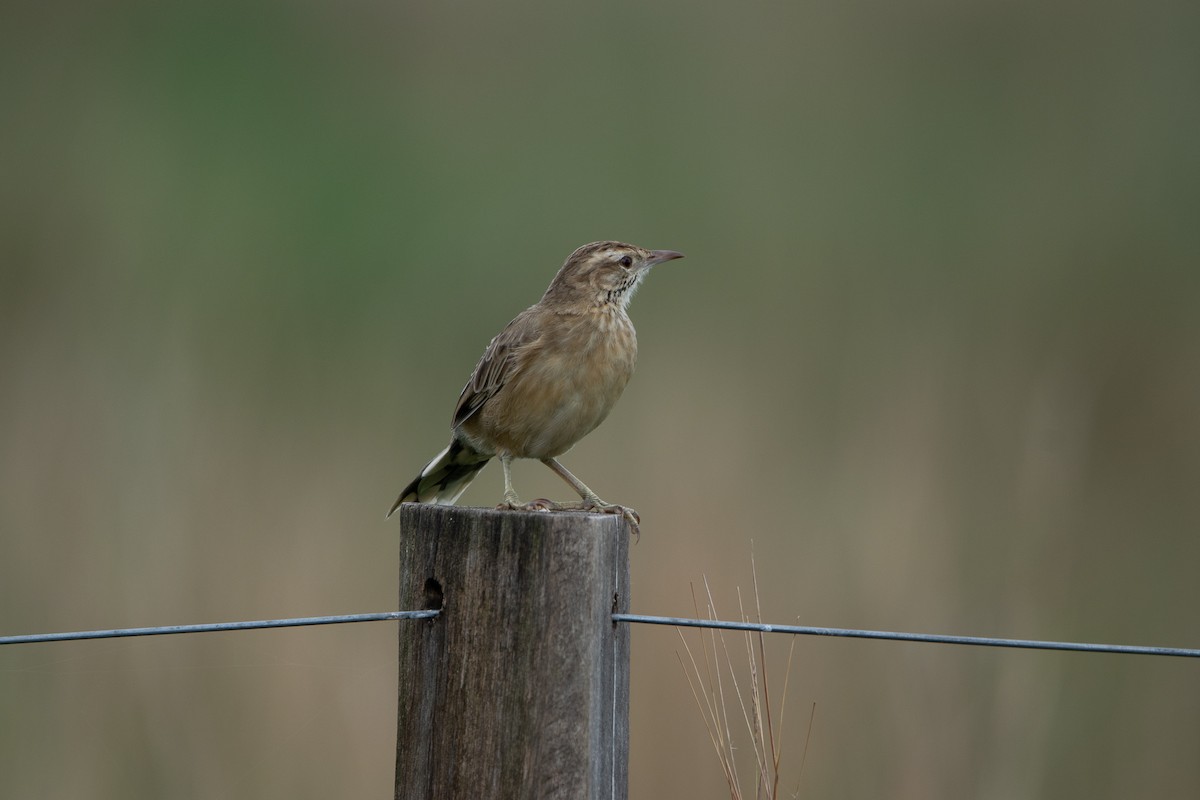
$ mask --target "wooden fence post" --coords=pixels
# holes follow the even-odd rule
[[[454,800],[458,798],[626,800],[628,789],[629,625],[612,623],[611,614],[629,609],[628,526],[620,517],[610,515],[500,511],[406,503],[400,510],[400,609],[441,608],[434,620],[402,622],[399,627],[399,706],[395,796],[397,800]]]

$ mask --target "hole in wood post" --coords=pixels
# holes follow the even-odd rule
[[[435,579],[431,577],[426,580],[424,588],[425,596],[425,609],[430,610],[440,610],[443,606],[443,591],[440,583]]]

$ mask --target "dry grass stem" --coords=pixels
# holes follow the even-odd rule
[[[723,632],[707,629],[700,631],[699,661],[682,630],[677,630],[688,659],[676,653],[708,732],[710,741],[718,758],[732,800],[752,797],[756,800],[777,800],[780,796],[784,714],[795,651],[795,636],[789,646],[781,695],[777,702],[771,695],[766,649],[766,635],[762,632],[744,632],[745,665],[736,665]],[[739,754],[730,720],[739,711],[748,737],[754,759],[753,793],[744,792],[738,766]],[[719,619],[711,587],[704,577],[705,606],[703,616],[695,587],[691,587],[696,618]],[[755,621],[762,623],[761,598],[752,554]],[[803,774],[815,710],[814,705],[798,771]],[[739,588],[737,601],[742,622],[751,621]],[[794,796],[799,792],[800,778],[798,774]],[[729,706],[736,701],[736,709]]]

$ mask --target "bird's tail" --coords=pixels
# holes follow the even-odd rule
[[[411,502],[453,505],[482,468],[487,464],[491,456],[481,454],[455,437],[449,446],[430,461],[421,472],[402,492],[388,513],[389,519],[402,503]]]

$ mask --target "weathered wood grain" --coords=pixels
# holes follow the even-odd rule
[[[400,609],[441,607],[439,618],[399,624],[399,713],[395,796],[398,800],[627,798],[629,654],[629,626],[612,624],[610,614],[629,609],[628,526],[617,516],[592,514],[517,512],[406,503],[400,511]]]

